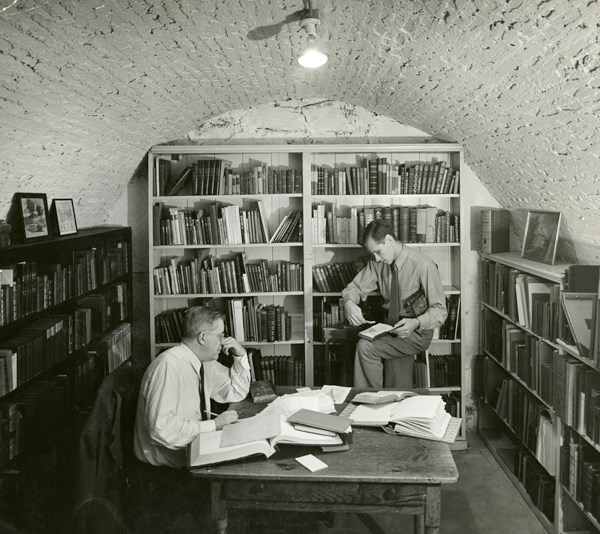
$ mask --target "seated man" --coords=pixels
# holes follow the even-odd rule
[[[383,359],[400,358],[410,358],[428,348],[433,336],[433,330],[445,321],[447,314],[445,294],[437,267],[431,259],[417,251],[407,247],[397,239],[392,228],[384,220],[375,220],[368,225],[364,233],[362,245],[372,255],[371,259],[342,292],[345,313],[351,325],[356,326],[367,323],[358,304],[372,291],[380,291],[389,307],[387,323],[395,327],[389,333],[373,341],[359,339],[356,350],[354,373],[354,387],[383,388]],[[410,298],[417,295],[422,297],[413,306]],[[407,378],[406,383],[412,384],[412,376]]]
[[[227,424],[237,421],[237,413],[232,410],[225,411],[214,419],[210,418],[210,399],[223,403],[243,400],[248,395],[250,380],[250,369],[246,352],[234,338],[224,336],[224,317],[220,312],[207,307],[197,306],[188,309],[184,317],[182,340],[180,344],[165,351],[156,357],[146,369],[141,385],[138,402],[134,440],[135,455],[139,460],[153,465],[180,468],[186,466],[186,448],[200,433],[222,428]],[[216,361],[221,348],[226,352],[231,351],[234,361],[232,367],[228,368]],[[205,413],[201,413],[201,405],[205,407]],[[204,384],[200,378],[204,374]]]
[[[239,415],[233,410],[229,410],[211,419],[210,398],[222,404],[242,400],[249,394],[250,370],[246,352],[234,338],[224,336],[224,314],[208,307],[196,306],[186,311],[182,327],[182,343],[161,353],[150,363],[143,376],[139,393],[134,434],[134,451],[139,463],[132,465],[127,516],[135,532],[162,532],[171,534],[207,530],[209,519],[210,488],[205,480],[192,477],[186,467],[186,447],[201,433],[223,428],[227,424],[237,421]],[[233,356],[233,364],[230,369],[216,361],[221,349]]]

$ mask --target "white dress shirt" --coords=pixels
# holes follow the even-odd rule
[[[246,355],[235,357],[231,370],[216,361],[201,362],[187,346],[182,343],[163,352],[150,363],[144,374],[138,399],[134,441],[134,450],[137,458],[153,465],[161,466],[184,467],[186,463],[186,446],[194,440],[199,433],[215,430],[214,420],[202,420],[206,415],[201,416],[199,391],[200,369],[204,364],[205,384],[204,390],[206,405],[210,410],[210,398],[221,403],[237,402],[244,399],[248,395],[250,380],[250,368]]]

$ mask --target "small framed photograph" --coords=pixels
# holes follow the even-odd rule
[[[553,265],[555,260],[562,213],[554,211],[529,210],[528,212],[521,257],[543,263]]]
[[[46,194],[36,193],[15,193],[13,197],[7,217],[8,222],[12,225],[11,236],[15,242],[27,242],[42,239],[47,239],[52,237],[49,226],[48,207]]]
[[[78,231],[77,226],[73,201],[72,199],[54,199],[51,208],[51,218],[55,233],[59,236],[74,234]]]

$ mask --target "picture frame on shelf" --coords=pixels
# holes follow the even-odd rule
[[[46,194],[42,193],[23,193],[19,192],[14,194],[12,199],[10,208],[7,216],[7,220],[11,226],[11,239],[16,243],[22,243],[48,239],[52,237],[49,222],[47,198]]]
[[[542,263],[553,265],[555,261],[560,227],[562,217],[562,213],[557,211],[532,210],[528,210],[527,218],[522,248],[521,257]]]
[[[74,206],[73,199],[53,199],[51,207],[51,219],[54,232],[56,236],[62,236],[76,234],[78,231]]]
[[[579,353],[582,357],[590,359],[595,358],[594,349],[596,332],[595,328],[597,313],[597,295],[594,293],[585,293],[563,292],[561,296],[564,313],[569,327]]]

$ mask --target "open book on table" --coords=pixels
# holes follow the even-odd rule
[[[445,410],[445,403],[440,395],[412,395],[402,400],[383,404],[361,405],[351,404],[340,414],[352,419],[354,426],[384,426],[391,422],[395,424],[394,430],[399,433],[416,437],[442,440],[450,420],[450,415]]]
[[[379,391],[375,392],[362,392],[355,395],[350,401],[354,403],[375,404],[381,404],[399,401],[409,397],[415,396],[418,394],[413,391]]]
[[[279,444],[306,445],[324,446],[329,445],[343,445],[343,440],[339,435],[331,436],[302,431],[295,428],[287,422],[285,417],[278,414],[258,415],[248,418],[226,426],[220,431],[202,433],[190,444],[188,452],[188,463],[189,467],[195,467],[228,461],[255,455],[262,454],[268,458],[275,452],[275,446]]]

